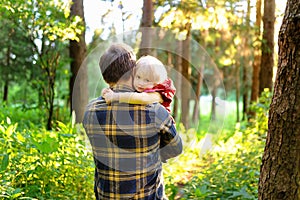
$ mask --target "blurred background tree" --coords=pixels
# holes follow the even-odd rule
[[[88,54],[84,52],[90,52],[108,38],[122,34],[122,40],[132,45],[134,49],[138,49],[138,57],[145,54],[152,54],[162,60],[172,70],[178,72],[181,76],[173,76],[177,90],[173,105],[173,115],[176,120],[183,123],[187,127],[196,125],[191,123],[201,119],[200,102],[201,97],[211,96],[211,121],[218,119],[218,111],[217,98],[236,102],[236,113],[235,120],[248,119],[252,114],[248,112],[249,103],[257,101],[259,84],[264,79],[273,75],[259,75],[260,57],[262,52],[266,52],[269,60],[274,60],[273,64],[268,61],[268,70],[276,70],[276,57],[274,57],[272,41],[276,43],[276,35],[265,34],[269,39],[263,39],[263,32],[267,33],[277,24],[281,17],[279,11],[274,9],[273,1],[228,0],[216,1],[212,0],[158,1],[144,1],[134,6],[126,1],[99,1],[87,4],[83,1],[50,1],[42,7],[39,2],[33,1],[14,0],[1,2],[1,8],[2,14],[0,22],[4,24],[2,34],[8,35],[1,42],[5,48],[1,50],[1,74],[3,78],[0,82],[3,93],[2,98],[4,102],[13,105],[18,104],[24,108],[37,107],[45,110],[46,117],[45,124],[50,130],[54,120],[63,118],[74,109],[77,117],[76,121],[80,123],[84,106],[89,99],[94,98],[94,94],[88,94],[90,86],[98,84],[99,80],[91,71],[97,70],[96,63],[93,69],[88,65],[85,73],[83,61]],[[159,33],[153,31],[152,27],[161,29],[174,35],[173,39],[160,36],[160,41],[169,42],[165,44],[176,52],[153,49],[147,53],[147,48],[143,48],[158,42],[153,40]],[[205,57],[210,57],[216,68],[208,68],[206,62]],[[201,66],[193,66],[190,61],[204,59]],[[88,5],[95,8],[96,13],[84,10]],[[197,52],[195,44],[200,45],[204,49],[202,53]],[[261,14],[261,7],[272,7]],[[265,15],[275,16],[277,21],[272,20]],[[100,80],[100,89],[107,86]],[[202,58],[196,58],[204,52],[207,54]],[[82,71],[82,76],[77,76],[80,67]],[[270,44],[267,49],[262,43]],[[221,78],[221,82],[216,80],[216,76]],[[261,27],[263,18],[265,26]],[[264,70],[267,65],[262,63]],[[92,26],[97,23],[97,28]]]

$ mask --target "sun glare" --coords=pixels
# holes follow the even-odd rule
[[[103,29],[103,34],[101,35],[105,38],[108,37],[112,29],[114,30],[117,35],[131,30],[135,30],[139,28],[141,18],[142,14],[143,1],[136,0],[108,1],[90,0],[88,1],[84,1],[85,19],[87,24],[86,39],[87,42],[90,42],[94,34],[97,29]],[[285,9],[286,4],[286,0],[276,0],[276,26],[280,26]],[[227,28],[222,26],[228,26],[227,19],[219,14],[216,25],[220,28]],[[255,0],[251,0],[252,11],[251,18],[253,22],[255,19]],[[169,23],[173,20],[167,18],[161,22],[165,28],[166,27],[171,28]],[[203,21],[201,26],[207,27],[208,24]],[[162,9],[158,9],[160,15],[161,15]],[[106,13],[106,19],[102,19]],[[122,7],[120,7],[120,2],[122,3]],[[169,14],[170,18],[173,16]],[[158,16],[157,12],[155,16]],[[200,25],[195,24],[196,26]]]
[[[110,1],[89,0],[84,4],[85,18],[87,25],[87,29],[86,36],[87,42],[90,42],[95,30],[100,29],[104,29],[104,34],[103,32],[104,37],[108,37],[112,28],[115,30],[116,34],[122,34],[124,30],[125,32],[131,30],[138,29],[141,16],[142,16],[142,11],[143,1],[135,0],[126,0],[110,2]],[[102,16],[106,14],[106,15],[102,21]],[[122,7],[120,7],[120,2],[122,2]],[[124,27],[123,24],[123,19],[126,18],[124,21]]]

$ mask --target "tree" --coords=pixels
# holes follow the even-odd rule
[[[272,101],[270,106],[268,126],[268,131],[264,153],[262,159],[262,163],[259,184],[258,195],[260,200],[270,199],[300,200],[300,142],[300,56],[300,9],[300,2],[297,0],[288,0],[286,9],[279,35],[279,57],[277,74]]]
[[[32,62],[32,58],[33,52],[29,40],[24,40],[25,35],[24,31],[9,19],[10,12],[2,7],[0,5],[0,10],[1,14],[0,18],[1,34],[1,38],[0,44],[1,48],[0,53],[0,83],[3,84],[3,95],[2,99],[6,102],[8,101],[10,87],[13,82],[27,82],[29,78],[30,71],[34,66]],[[23,102],[26,102],[26,98],[25,100],[23,96]],[[18,94],[18,96],[22,96],[22,94]]]
[[[261,46],[260,38],[261,32],[261,27],[260,29],[261,23],[261,0],[256,0],[256,13],[255,30],[256,28],[255,35],[255,40],[256,40],[254,44],[255,49],[254,50],[254,56],[252,77],[251,96],[251,102],[255,102],[258,100],[259,94],[259,76],[260,68],[261,50],[260,52]],[[251,113],[252,116],[255,113]]]
[[[263,36],[262,51],[261,62],[260,73],[259,90],[259,94],[264,91],[264,88],[269,88],[271,92],[273,87],[272,78],[273,78],[274,56],[273,57],[274,51],[274,35],[275,13],[275,0],[264,0],[264,5],[263,26]]]
[[[87,73],[87,69],[85,65],[82,65],[85,58],[87,49],[86,50],[85,35],[85,31],[82,31],[79,37],[78,41],[74,40],[70,40],[70,45],[69,49],[71,61],[71,67],[70,90],[70,107],[71,113],[74,109],[76,116],[76,122],[79,123],[81,122],[83,118],[85,105],[88,103],[88,92]],[[84,19],[83,0],[72,0],[73,3],[71,7],[71,17],[79,16],[82,20],[82,26],[84,26]]]
[[[251,46],[249,42],[250,37],[251,39],[250,22],[250,8],[251,8],[250,4],[250,0],[247,0],[247,10],[245,18],[245,28],[244,28],[246,32],[244,35],[245,36],[242,43],[243,43],[244,49],[241,54],[242,54],[243,64],[243,119],[244,121],[247,117],[248,113],[249,96],[250,86],[250,79],[249,75],[251,64],[250,58],[251,56]]]
[[[143,13],[141,23],[140,25],[142,34],[142,38],[139,51],[138,53],[138,57],[145,55],[151,55],[151,49],[147,48],[151,45],[152,40],[151,33],[153,32],[151,28],[153,23],[153,13],[154,15],[153,8],[153,1],[151,0],[144,0],[143,5]]]
[[[182,100],[181,107],[181,121],[185,126],[186,124],[186,128],[189,128],[189,120],[190,122],[189,116],[190,100],[191,92],[189,86],[191,84],[189,84],[191,76],[190,57],[191,59],[191,49],[190,45],[191,39],[191,21],[187,19],[186,25],[185,23],[184,29],[186,32],[186,37],[182,42],[182,49],[183,47],[182,56],[182,64],[181,73],[183,77],[183,78],[188,81],[182,81],[181,84],[181,89],[184,89],[185,92],[182,91],[181,100]]]
[[[11,23],[13,23],[24,32],[24,40],[29,41],[33,53],[32,57],[32,63],[37,66],[40,73],[37,77],[33,77],[33,80],[37,83],[38,89],[44,101],[42,106],[47,112],[47,129],[52,129],[52,119],[54,111],[54,100],[56,96],[55,83],[58,69],[62,68],[67,63],[67,56],[64,56],[67,44],[66,41],[70,39],[78,39],[77,34],[81,32],[82,26],[80,26],[81,19],[77,17],[72,18],[68,18],[69,14],[69,6],[68,2],[53,0],[44,2],[36,1],[32,2],[30,1],[20,0],[13,2],[7,0],[3,0],[6,1],[0,6],[4,5],[1,9],[3,9],[10,13],[10,17]]]
[[[178,45],[177,49],[182,49],[179,56],[181,56],[181,60],[175,64],[181,66],[174,66],[182,75],[181,80],[176,80],[182,84],[178,88],[178,84],[174,84],[177,88],[177,94],[181,94],[181,114],[180,121],[187,127],[189,126],[190,118],[190,108],[191,90],[190,86],[191,80],[191,72],[192,70],[190,65],[191,51],[192,28],[192,21],[196,18],[197,14],[203,7],[202,3],[194,0],[186,0],[179,2],[168,2],[171,4],[169,10],[161,16],[160,22],[159,24],[161,27],[170,28],[174,31],[180,41]],[[175,109],[177,112],[177,100],[175,100]]]

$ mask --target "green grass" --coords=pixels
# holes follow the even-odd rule
[[[200,115],[197,129],[197,133],[198,139],[202,139],[208,133],[214,135],[214,138],[219,138],[224,137],[222,138],[230,137],[232,136],[236,127],[237,122],[236,109],[236,102],[232,101],[224,101],[224,104],[218,104],[216,107],[216,120],[212,120],[211,117],[211,101],[209,101],[205,98],[206,99],[201,99],[200,104]],[[239,105],[240,112],[240,116],[242,115],[241,110],[242,112],[242,104]]]

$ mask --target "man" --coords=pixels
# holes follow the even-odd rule
[[[164,107],[157,103],[149,105],[137,105],[115,102],[107,104],[101,96],[88,104],[85,114],[83,124],[92,146],[95,165],[95,189],[96,199],[106,200],[121,199],[143,199],[147,200],[164,199],[164,189],[162,179],[162,161],[179,155],[182,151],[182,144],[181,139],[177,133],[171,117]],[[99,64],[103,78],[110,86],[114,92],[133,92],[132,79],[133,68],[135,67],[135,56],[131,48],[124,44],[112,44],[101,57]]]

